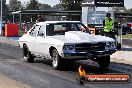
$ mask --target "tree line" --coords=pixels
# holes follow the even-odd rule
[[[6,0],[3,0],[3,8],[2,8],[3,10],[3,14],[6,13],[4,14],[8,13],[21,10],[67,10],[65,11],[76,10],[81,11],[81,1],[83,0],[60,0],[60,3],[56,4],[58,5],[50,6],[49,4],[41,3],[37,0],[30,0],[27,2],[23,3],[19,0],[9,0],[9,4],[6,4]],[[71,18],[75,18],[73,17],[68,17]],[[76,18],[78,18],[77,16]],[[28,19],[28,16],[27,17]],[[80,17],[79,18],[80,20]]]
[[[67,11],[72,10],[81,10],[81,1],[83,0],[60,0],[60,3],[52,7],[51,6],[47,4],[41,3],[37,0],[31,0],[27,2],[23,3],[19,0],[9,0],[9,4],[6,4],[6,0],[2,0],[3,2],[3,11],[6,12],[11,11],[26,10],[45,10],[49,9],[49,10],[53,9],[54,11],[54,9],[59,10],[69,10]]]
[[[76,11],[74,10],[81,11],[81,1],[84,1],[82,0],[61,0],[59,1],[61,2],[56,5],[52,7],[50,5],[43,3],[41,3],[37,0],[30,0],[27,2],[23,3],[22,4],[20,0],[9,0],[9,4],[6,4],[6,0],[2,0],[3,2],[3,11],[7,13],[7,12],[11,11],[26,10],[63,10],[72,11],[72,10]],[[128,10],[124,7],[115,7],[115,10],[119,12],[121,11],[125,11],[125,12],[127,11],[132,12],[132,10],[130,9]]]
[[[6,4],[6,0],[3,0],[3,13],[9,13],[14,11],[25,10],[63,10],[70,11],[74,10],[74,11],[78,10],[76,11],[81,11],[82,9],[81,5],[81,1],[84,1],[82,0],[60,0],[60,4],[59,2],[58,4],[53,6],[53,7],[48,4],[42,3],[41,3],[37,0],[30,0],[27,2],[23,3],[19,0],[9,0],[9,4]],[[132,12],[132,9],[127,10],[125,7],[115,7],[115,11],[118,12],[127,12],[125,11],[129,12]],[[69,18],[73,18],[74,20],[74,15],[73,17],[69,16]],[[78,18],[80,19],[80,17],[75,17]]]

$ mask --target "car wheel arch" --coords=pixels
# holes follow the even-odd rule
[[[53,46],[52,45],[49,49],[49,53],[51,57],[52,56],[52,52],[54,49],[58,50]]]
[[[24,43],[23,46],[24,49],[25,47],[28,48],[26,43]]]

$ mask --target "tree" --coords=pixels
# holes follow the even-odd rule
[[[128,18],[127,20],[128,22],[132,22],[132,18]],[[131,8],[127,10],[129,11],[128,12],[132,13],[132,8]]]
[[[70,11],[74,10],[75,11],[76,10],[81,11],[81,1],[83,0],[60,0],[60,2],[61,4],[64,9],[65,10],[69,11],[70,9]]]
[[[2,4],[2,9],[3,13],[6,13],[8,10],[8,8],[6,4],[5,5],[6,1],[7,0],[2,0],[3,1]],[[1,10],[1,5],[0,8]],[[1,0],[0,1],[1,4]]]
[[[42,3],[44,4],[39,3],[39,9],[42,10],[50,10],[51,8],[51,6],[47,4]]]
[[[53,10],[63,10],[63,8],[61,4],[57,4],[53,6],[52,9]]]
[[[8,15],[7,16],[8,10],[8,8],[6,4],[6,0],[2,0],[2,13],[3,11],[2,15],[3,13],[2,19],[3,17],[3,21],[5,21],[6,20]],[[0,14],[1,12],[1,5],[0,7]],[[0,0],[0,4],[1,2],[1,0]]]
[[[60,1],[62,8],[65,8],[62,10],[71,11],[81,11],[82,10],[81,3],[82,0],[60,0]],[[68,17],[67,15],[68,20],[80,20],[81,16],[73,16],[69,15]]]
[[[17,11],[22,9],[22,5],[20,1],[16,0],[10,0],[9,3],[9,7],[11,11]]]
[[[27,5],[26,9],[31,10],[38,10],[39,8],[38,0],[30,0]]]
[[[130,12],[132,12],[132,8],[131,8],[127,10]]]
[[[127,12],[127,11],[126,7],[116,7],[114,8],[116,12]]]

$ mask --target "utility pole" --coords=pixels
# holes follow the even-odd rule
[[[1,17],[0,15],[1,19],[1,25],[0,32],[0,36],[2,33],[2,6],[3,8],[2,4],[2,0],[1,1]]]

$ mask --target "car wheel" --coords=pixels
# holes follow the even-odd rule
[[[102,57],[97,57],[97,61],[101,69],[105,69],[108,68],[108,67],[110,63],[110,56],[104,56]]]
[[[60,61],[62,61],[60,56],[59,55],[57,50],[55,48],[52,52],[52,57],[51,55],[52,60],[52,64],[53,68],[57,70],[61,68],[62,62]]]
[[[24,45],[23,50],[24,61],[26,62],[33,63],[34,61],[34,57],[31,53],[26,45]]]

